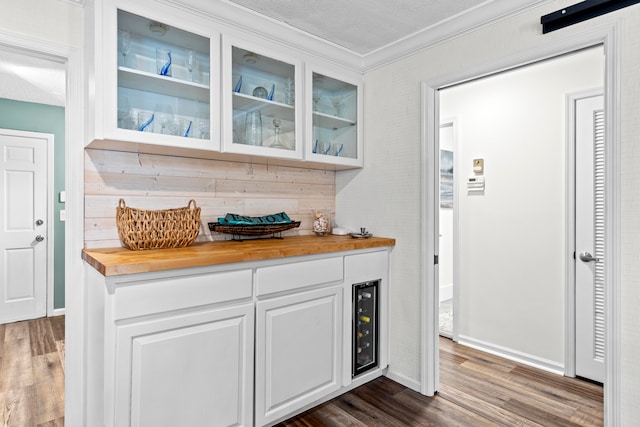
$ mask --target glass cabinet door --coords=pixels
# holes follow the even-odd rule
[[[210,142],[212,133],[218,129],[212,129],[210,101],[211,97],[210,39],[158,21],[153,20],[122,10],[117,10],[117,129],[129,131],[130,140],[141,140],[153,138],[177,143],[200,140]],[[156,134],[151,136],[142,133]]]
[[[310,105],[312,128],[308,158],[321,162],[356,166],[361,164],[361,149],[358,120],[360,114],[359,89],[358,84],[335,78],[316,72],[311,72],[310,79],[310,92],[311,100]]]
[[[296,102],[299,66],[295,61],[277,59],[272,55],[265,54],[263,50],[229,45],[225,58],[231,61],[230,78],[226,79],[224,91],[227,96],[225,100],[226,109],[229,113],[225,117],[225,123],[231,122],[230,132],[225,132],[223,139],[224,151],[288,158],[302,158],[302,145],[299,141],[300,123]]]

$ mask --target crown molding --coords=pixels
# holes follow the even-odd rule
[[[491,0],[430,27],[425,28],[400,40],[365,55],[363,59],[363,72],[370,71],[403,58],[424,49],[463,35],[496,22],[539,6],[545,3],[551,2],[551,0],[538,0],[534,1],[528,0]]]
[[[84,7],[85,3],[85,0],[58,0],[65,3],[67,3],[72,4],[77,6]]]

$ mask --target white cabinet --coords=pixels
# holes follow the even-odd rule
[[[307,64],[306,87],[306,124],[306,159],[345,167],[363,167],[362,122],[362,77],[354,74],[340,73],[309,64]]]
[[[222,148],[225,152],[291,159],[303,159],[303,126],[301,110],[302,76],[302,64],[300,60],[282,53],[282,51],[224,36],[223,41],[223,130]]]
[[[253,304],[246,304],[235,307],[171,316],[149,321],[117,326],[115,396],[115,426],[161,427],[186,426],[228,426],[251,425],[251,403],[248,397],[252,394],[251,379],[251,353],[253,334]]]
[[[86,263],[87,293],[87,425],[111,427],[236,426],[262,426],[277,422],[381,375],[388,362],[387,308],[388,250],[384,249],[316,255],[144,273],[104,276]],[[371,279],[381,279],[380,298],[380,364],[377,368],[352,380],[350,373],[352,345],[351,284]]]
[[[304,51],[283,50],[280,46],[233,27],[227,22],[196,8],[188,9],[177,3],[148,0],[86,0],[85,26],[87,30],[87,146],[95,148],[267,163],[276,158],[286,165],[318,168],[345,169],[362,167],[362,75],[343,70],[331,64],[312,63]]]
[[[93,50],[88,56],[88,67],[92,75],[89,104],[92,117],[89,127],[89,140],[105,140],[204,150],[219,150],[219,70],[220,60],[219,35],[211,24],[201,17],[166,5],[146,0],[123,1],[119,0],[90,2],[87,15],[93,38]]]
[[[194,269],[161,273],[147,273],[106,278],[88,267],[89,295],[88,329],[91,342],[88,353],[91,361],[87,376],[87,387],[89,416],[88,425],[102,425],[110,427],[171,427],[179,425],[200,426],[253,426],[254,304],[252,298],[252,269],[226,271]]]
[[[342,287],[330,287],[271,299],[257,302],[256,310],[256,425],[263,425],[283,417],[339,389],[341,385],[342,331]]]
[[[256,295],[259,299],[256,304],[256,425],[264,425],[284,417],[293,412],[338,390],[341,386],[342,346],[342,330],[344,262],[343,257],[333,256],[256,268]]]

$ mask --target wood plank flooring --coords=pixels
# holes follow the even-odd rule
[[[64,340],[65,320],[64,316],[52,317],[0,325],[0,419],[2,427],[64,427]]]
[[[453,343],[450,339],[441,338],[440,364],[441,386],[439,393],[434,397],[426,397],[384,377],[380,378],[278,425],[279,427],[322,426],[358,427],[365,426],[474,426],[603,426],[603,390],[601,386],[577,379],[563,377],[542,371]]]
[[[425,397],[393,381],[383,377],[282,423],[280,427],[317,426],[361,427],[366,426],[448,426],[603,426],[603,390],[600,386],[576,379],[566,378],[541,371],[459,345],[445,338],[440,338],[441,390],[435,397]],[[64,420],[64,316],[0,325],[0,427],[63,427]]]

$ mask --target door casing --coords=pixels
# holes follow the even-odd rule
[[[605,425],[612,426],[618,425],[620,410],[620,342],[619,337],[620,313],[620,281],[619,247],[620,237],[620,210],[619,140],[620,128],[619,35],[618,23],[589,29],[583,33],[549,45],[483,64],[460,73],[423,81],[421,85],[422,112],[421,143],[421,217],[426,222],[421,231],[420,247],[423,260],[434,260],[438,252],[438,180],[434,171],[438,171],[439,153],[439,101],[438,90],[454,84],[595,46],[603,45],[605,54],[605,109],[607,113],[605,139],[613,143],[607,144],[605,156],[607,206],[605,223],[606,245],[610,262],[606,274],[606,281],[609,285],[606,289],[606,369],[604,395]],[[432,396],[439,388],[438,297],[438,264],[427,262],[422,265],[421,276],[422,299],[421,304],[421,393]]]
[[[85,89],[86,79],[84,55],[84,47],[56,43],[26,35],[14,34],[0,30],[0,44],[18,49],[28,56],[43,57],[66,64],[65,147],[65,164],[66,200],[65,208],[67,219],[65,226],[65,356],[66,373],[65,378],[65,424],[71,426],[86,426],[86,399],[85,338],[85,309],[84,304],[86,297],[83,263],[80,255],[84,241],[84,148],[85,124],[83,119],[85,112]]]

